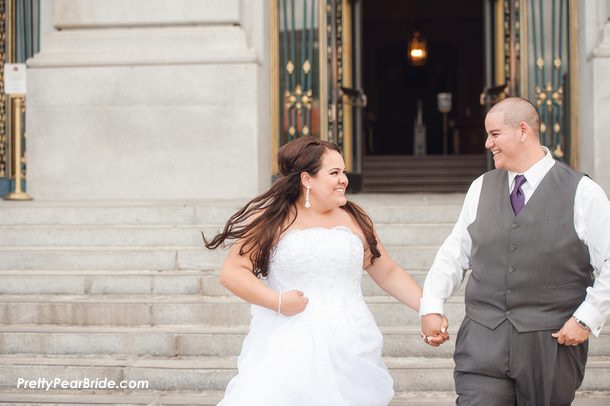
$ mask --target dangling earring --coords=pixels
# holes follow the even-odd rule
[[[311,207],[311,205],[309,201],[309,196],[310,186],[307,186],[306,197],[305,207],[307,208]]]

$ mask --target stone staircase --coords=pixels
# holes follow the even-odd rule
[[[241,204],[235,201],[193,202],[58,202],[0,202],[0,405],[216,405],[226,385],[236,372],[236,360],[250,320],[249,305],[227,292],[218,282],[218,273],[226,253],[220,250],[209,252],[203,246],[199,230],[212,236]],[[453,405],[453,340],[436,349],[421,342],[418,314],[386,295],[365,273],[362,292],[384,335],[384,359],[394,379],[396,395],[391,405]],[[379,235],[390,255],[421,284],[440,244],[450,232],[460,210],[463,194],[437,195],[354,195],[349,198],[365,207],[374,220]],[[599,339],[592,339],[589,363],[584,384],[574,405],[610,405],[610,334],[603,333]],[[93,388],[17,389],[19,379],[30,381],[81,381],[88,379]],[[462,292],[450,299],[446,307],[453,339],[464,314]],[[148,388],[109,389],[98,384],[103,381],[148,382]]]
[[[424,156],[402,155],[388,155],[364,156],[362,163],[362,192],[367,193],[431,193],[466,192],[472,181],[486,171],[486,155],[481,153],[476,155],[432,155]]]

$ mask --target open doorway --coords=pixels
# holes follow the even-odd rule
[[[362,113],[363,138],[363,191],[379,192],[424,191],[464,191],[472,180],[485,171],[484,126],[485,108],[479,104],[479,96],[484,86],[484,35],[483,2],[479,0],[456,1],[450,0],[362,0],[362,71],[363,87],[368,97],[368,104]],[[409,45],[417,31],[426,44],[426,62],[419,65],[410,58]],[[425,156],[418,150],[415,138],[419,101],[421,105],[422,123],[425,127]],[[438,107],[437,98],[438,93],[451,93],[451,110],[444,118]],[[399,182],[405,183],[407,178],[414,175],[413,168],[417,168],[417,182],[423,187],[401,187]]]

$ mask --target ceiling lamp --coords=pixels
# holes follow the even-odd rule
[[[426,41],[421,35],[418,31],[415,31],[412,40],[408,43],[409,60],[411,65],[416,66],[421,66],[426,64],[427,56],[427,46]]]

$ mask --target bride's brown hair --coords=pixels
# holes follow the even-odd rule
[[[284,176],[276,181],[267,192],[253,199],[230,218],[221,233],[215,236],[209,243],[203,235],[205,246],[209,249],[215,249],[225,245],[226,240],[244,239],[239,255],[249,254],[255,276],[262,278],[267,277],[271,250],[273,246],[296,219],[298,212],[296,201],[302,193],[301,182],[301,173],[306,172],[311,176],[316,176],[322,165],[322,157],[329,150],[340,152],[339,148],[333,143],[323,141],[311,136],[303,136],[281,147],[277,156],[279,172]],[[380,256],[372,222],[363,209],[348,200],[341,208],[350,214],[364,234],[371,252],[371,264]],[[292,210],[294,217],[291,222],[287,223]],[[258,214],[249,223],[245,222]]]

